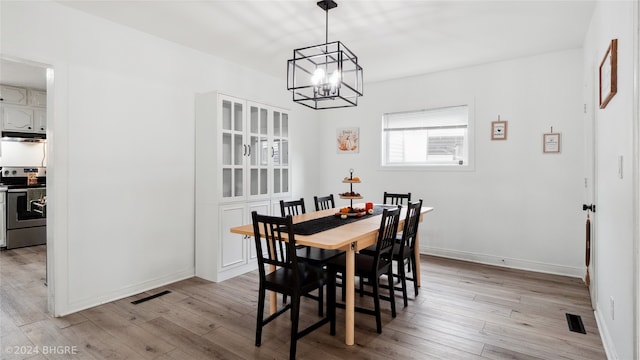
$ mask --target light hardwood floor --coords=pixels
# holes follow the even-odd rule
[[[356,313],[356,345],[344,346],[344,313],[338,309],[337,336],[328,335],[328,325],[299,340],[297,354],[299,359],[583,359],[606,359],[586,289],[579,279],[507,269],[434,257],[422,256],[422,286],[416,299],[411,289],[409,306],[403,309],[401,297],[397,297],[398,315],[392,320],[388,303],[383,302],[383,332],[376,334],[374,317]],[[0,252],[0,359],[284,359],[288,357],[289,331],[288,317],[284,315],[264,328],[262,347],[254,347],[256,307],[257,271],[220,283],[211,283],[197,277],[60,318],[52,318],[46,311],[46,289],[44,282],[45,246],[39,246]],[[565,312],[582,316],[587,335],[568,331]],[[309,299],[303,299],[302,325],[316,319],[316,303]],[[131,301],[164,291],[171,293],[134,306]],[[38,348],[41,354],[15,354]],[[370,298],[357,299],[364,306],[371,303]]]

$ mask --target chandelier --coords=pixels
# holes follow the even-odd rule
[[[287,89],[292,91],[293,101],[317,110],[357,106],[358,97],[363,95],[362,87],[363,69],[358,63],[357,56],[339,41],[328,42],[328,11],[338,6],[334,0],[322,0],[317,2],[318,6],[324,10],[326,15],[325,38],[325,43],[293,50],[293,58],[287,61]]]

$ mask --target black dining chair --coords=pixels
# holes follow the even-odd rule
[[[344,251],[323,249],[301,245],[296,245],[297,255],[301,262],[323,269],[326,267],[326,262],[343,253]],[[304,198],[300,198],[302,199],[289,201],[280,200],[280,206],[282,218],[290,214],[291,216],[305,214],[306,212]],[[319,287],[317,295],[311,294],[305,294],[304,296],[318,301],[318,315],[323,317],[324,301],[324,287]],[[286,303],[287,299],[287,295],[283,294],[283,302]]]
[[[413,282],[414,288],[414,295],[418,296],[418,285],[416,279],[416,263],[415,259],[418,249],[415,249],[415,241],[417,236],[421,210],[423,202],[421,198],[418,202],[409,202],[400,242],[394,247],[393,254],[393,259],[397,264],[396,268],[398,273],[393,275],[400,280],[401,287],[395,287],[396,290],[401,290],[403,295],[404,307],[408,307],[407,288],[406,281],[409,280]],[[406,276],[405,265],[408,266],[413,275],[411,278]]]
[[[300,198],[299,200],[294,200],[288,201],[280,200],[280,204],[281,214],[283,218],[287,215],[291,215],[294,216],[306,213],[304,198]]]
[[[378,234],[375,252],[371,254],[355,253],[355,275],[367,280],[372,287],[372,291],[363,293],[373,297],[374,303],[374,310],[356,307],[354,311],[376,316],[376,327],[377,333],[381,333],[382,329],[380,305],[380,300],[390,301],[392,317],[396,317],[394,286],[388,286],[389,296],[380,295],[380,277],[386,274],[389,284],[393,284],[393,273],[392,269],[393,257],[393,249],[396,244],[396,239],[401,209],[400,207],[394,209],[384,209]],[[335,307],[344,308],[344,304],[338,304],[335,299],[336,277],[336,272],[346,273],[346,255],[342,255],[328,262],[328,286],[329,290],[327,311],[330,312],[331,326],[335,326]]]
[[[385,190],[383,197],[383,204],[402,205],[407,205],[407,203],[411,201],[411,193],[394,193],[386,192]]]
[[[336,320],[327,316],[298,332],[301,296],[307,294],[324,286],[326,282],[326,274],[324,270],[299,261],[296,255],[295,238],[293,231],[292,216],[276,217],[259,215],[255,210],[252,214],[255,244],[258,260],[258,267],[260,279],[259,287],[255,346],[260,346],[263,327],[288,310],[291,310],[290,359],[295,359],[296,353],[297,340],[326,324]],[[279,310],[264,319],[265,296],[267,290],[277,292],[291,297],[291,304],[287,304]],[[276,271],[267,273],[265,267],[269,265],[276,266]],[[330,328],[335,332],[335,323]],[[263,248],[263,239],[266,248]]]
[[[325,210],[333,208],[335,208],[335,203],[333,194],[329,194],[331,195],[321,197],[315,196],[314,195],[314,199],[315,207],[316,211]]]

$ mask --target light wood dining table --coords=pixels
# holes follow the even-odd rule
[[[346,254],[346,273],[344,278],[346,291],[345,304],[345,343],[352,346],[355,342],[355,253],[371,245],[376,242],[381,219],[381,215],[365,215],[363,219],[333,228],[318,232],[311,235],[295,235],[296,244],[325,249],[345,250]],[[293,224],[333,215],[339,210],[335,208],[293,216]],[[229,229],[233,233],[249,236],[254,236],[252,223]],[[270,312],[275,314],[277,305],[276,292],[270,292]],[[419,251],[416,251],[416,274],[413,275],[420,287],[420,270]],[[403,207],[400,217],[399,232],[402,231],[407,207]],[[420,223],[422,222],[424,215],[434,210],[432,207],[421,207]],[[419,240],[416,236],[415,247],[419,250]],[[353,207],[360,207],[364,208],[364,204],[358,204]]]

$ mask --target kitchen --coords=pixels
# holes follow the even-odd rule
[[[20,248],[35,247],[28,252],[40,252],[46,254],[47,229],[46,224],[46,166],[47,162],[46,135],[46,113],[47,109],[46,76],[46,68],[3,58],[0,65],[0,112],[2,121],[2,137],[0,141],[0,198],[2,205],[0,209],[0,250],[10,252]],[[2,266],[2,273],[9,271],[8,266]],[[34,277],[39,277],[40,271],[32,273]],[[47,273],[43,265],[42,274]],[[46,283],[46,274],[43,281]]]

